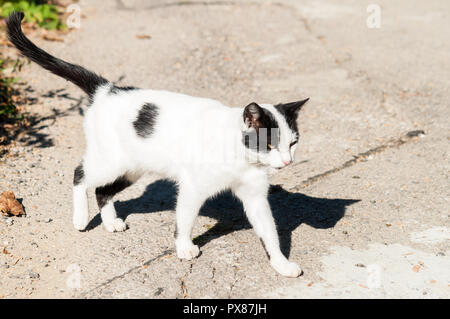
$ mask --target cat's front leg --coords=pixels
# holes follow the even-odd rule
[[[302,274],[302,270],[296,263],[288,261],[281,251],[276,227],[267,197],[267,192],[269,184],[265,175],[259,174],[245,175],[241,181],[233,190],[236,196],[241,199],[247,216],[256,233],[260,238],[269,258],[271,266],[280,274],[287,277],[297,277]]]
[[[194,192],[193,189],[181,185],[177,200],[176,213],[176,222],[175,241],[177,256],[181,259],[185,259],[190,260],[198,256],[200,253],[199,247],[193,244],[191,237],[192,229],[196,218],[203,203],[203,197],[200,197],[198,193]]]
[[[302,273],[300,266],[293,262],[291,262],[281,253],[278,236],[275,224],[267,198],[264,196],[256,196],[246,201],[245,206],[246,214],[256,233],[260,238],[263,244],[269,258],[271,266],[280,274],[287,277],[299,277]]]

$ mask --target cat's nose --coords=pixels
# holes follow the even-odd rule
[[[287,166],[293,162],[291,161],[283,161],[283,163],[286,167]]]

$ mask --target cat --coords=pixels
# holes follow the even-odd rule
[[[281,251],[276,227],[268,201],[269,171],[282,168],[292,163],[299,138],[297,119],[300,109],[308,100],[276,105],[251,103],[245,107],[228,107],[215,100],[165,91],[147,90],[131,87],[120,87],[78,65],[71,64],[54,57],[36,46],[23,33],[21,26],[24,13],[14,12],[7,18],[7,31],[9,39],[23,55],[47,70],[77,85],[88,95],[90,103],[84,118],[86,149],[83,159],[74,171],[73,190],[73,223],[76,230],[85,231],[89,221],[87,192],[88,188],[94,188],[103,224],[108,232],[125,231],[127,226],[123,220],[118,218],[112,201],[113,196],[134,183],[146,172],[151,172],[176,182],[178,186],[175,241],[176,253],[179,258],[191,260],[199,255],[199,247],[192,242],[191,235],[194,221],[202,205],[208,198],[226,190],[231,190],[234,195],[241,200],[247,217],[266,250],[271,266],[282,276],[296,277],[302,274],[302,270],[296,263],[288,261]]]

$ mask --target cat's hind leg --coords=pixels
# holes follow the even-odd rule
[[[77,166],[74,172],[73,187],[73,224],[76,229],[82,231],[87,227],[89,221],[88,210],[87,187],[85,180],[85,175],[84,170],[82,162],[81,164]]]
[[[104,226],[108,232],[117,232],[126,230],[127,227],[125,223],[122,219],[117,217],[117,214],[112,200],[115,195],[134,183],[141,175],[135,174],[125,174],[117,178],[113,182],[96,188],[95,192],[98,205],[100,209],[100,213]]]

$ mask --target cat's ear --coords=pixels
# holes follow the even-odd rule
[[[288,103],[284,104],[279,104],[279,107],[290,117],[297,118],[299,112],[303,106],[309,99],[308,97],[307,99],[295,102]]]
[[[246,124],[247,128],[253,127],[257,129],[262,126],[261,125],[261,120],[264,114],[264,112],[262,108],[257,104],[253,102],[244,108],[243,116],[245,124]]]

